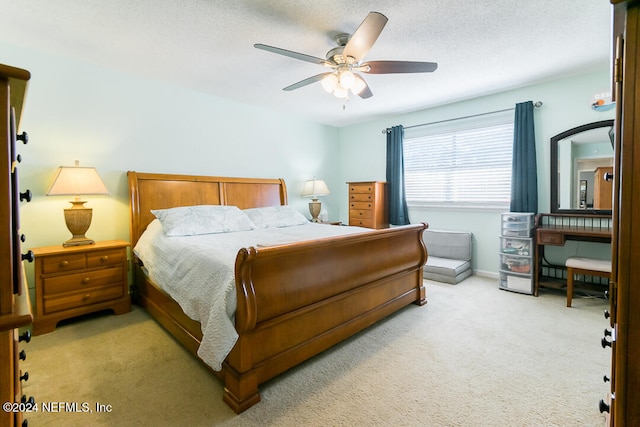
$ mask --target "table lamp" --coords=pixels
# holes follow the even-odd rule
[[[319,222],[318,217],[321,211],[321,202],[318,201],[318,197],[330,194],[330,192],[327,186],[323,180],[319,180],[314,178],[314,179],[306,181],[306,182],[303,188],[302,195],[304,197],[311,197],[312,201],[309,204],[309,210],[312,217],[311,222]]]
[[[70,167],[66,166],[62,166],[58,168],[46,193],[47,196],[57,196],[66,195],[75,196],[75,200],[71,201],[72,207],[64,210],[65,221],[68,229],[72,233],[72,238],[64,242],[63,247],[85,245],[96,243],[91,239],[88,238],[84,235],[90,226],[92,217],[92,209],[84,207],[86,201],[80,200],[80,195],[106,195],[110,194],[94,167],[80,167],[77,159],[74,166]]]

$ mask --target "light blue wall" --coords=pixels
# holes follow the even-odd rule
[[[532,86],[516,89],[412,113],[393,116],[343,128],[339,130],[340,150],[340,182],[371,180],[385,180],[386,137],[381,130],[399,124],[408,126],[444,120],[514,107],[516,103],[529,100],[542,101],[544,105],[535,111],[538,178],[539,212],[550,212],[550,189],[549,142],[551,137],[565,130],[585,123],[614,118],[614,112],[597,112],[590,108],[593,96],[610,88],[609,69],[604,67],[600,70]],[[500,212],[432,209],[410,209],[411,222],[427,221],[432,229],[459,230],[471,231],[474,235],[473,268],[479,272],[495,275],[498,269],[498,251],[500,228]],[[564,250],[585,255],[603,250],[608,251],[608,247],[598,244],[569,242]],[[347,187],[343,184],[342,189],[340,219],[348,222]]]
[[[76,159],[83,165],[96,167],[112,195],[88,197],[87,207],[93,207],[94,218],[87,236],[97,240],[129,239],[128,189],[126,179],[126,170],[150,172],[259,177],[280,177],[286,180],[290,204],[308,216],[308,200],[299,196],[305,180],[317,176],[325,179],[330,189],[340,187],[338,165],[334,160],[338,147],[338,132],[335,128],[184,89],[180,87],[112,71],[86,63],[0,43],[0,62],[29,70],[32,74],[21,127],[31,135],[29,144],[19,148],[24,160],[19,168],[21,189],[32,189],[34,196],[32,203],[23,203],[21,209],[22,228],[27,236],[26,248],[59,244],[71,236],[64,225],[63,209],[70,206],[66,197],[49,197],[44,195],[56,168],[61,165],[71,166]],[[340,195],[335,193],[323,198],[323,203],[337,215]]]
[[[549,212],[549,138],[562,131],[588,122],[613,118],[613,112],[594,112],[590,107],[592,96],[610,87],[608,69],[407,114],[393,116],[339,129],[188,90],[179,86],[148,80],[62,57],[0,43],[0,62],[30,70],[32,75],[21,128],[29,132],[31,143],[19,149],[24,159],[19,171],[22,190],[30,188],[34,194],[33,202],[22,205],[22,228],[27,236],[26,247],[58,244],[70,237],[63,220],[62,210],[68,206],[66,198],[43,196],[57,165],[72,165],[74,160],[97,167],[112,195],[89,198],[88,206],[94,209],[93,223],[87,235],[98,240],[129,238],[129,228],[126,171],[158,172],[234,176],[281,177],[287,181],[290,204],[307,215],[307,200],[299,197],[304,181],[314,176],[325,179],[332,193],[322,199],[331,219],[348,222],[346,181],[385,180],[385,138],[382,129],[399,124],[407,126],[513,107],[515,103],[528,100],[544,102],[544,106],[535,112],[539,173],[539,212]],[[427,221],[433,229],[462,229],[474,232],[474,268],[479,272],[497,273],[497,252],[500,212],[425,210],[411,210],[412,222]],[[591,246],[576,244],[572,251],[592,251]]]

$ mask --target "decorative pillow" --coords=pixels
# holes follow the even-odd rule
[[[203,234],[224,233],[228,232],[252,230],[257,228],[248,217],[237,206],[202,205],[192,206],[180,207],[151,211],[161,223],[164,231],[167,236],[186,236]]]
[[[301,213],[289,206],[274,206],[268,207],[245,209],[244,211],[257,228],[270,228],[285,227],[305,224],[309,223],[308,219],[304,217]]]

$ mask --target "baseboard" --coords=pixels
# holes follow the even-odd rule
[[[474,270],[472,275],[474,275],[491,279],[495,279],[495,280],[499,279],[499,274],[496,272],[478,270]]]

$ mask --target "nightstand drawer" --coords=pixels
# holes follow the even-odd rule
[[[48,296],[59,293],[70,292],[113,284],[117,284],[122,288],[123,274],[123,267],[115,267],[101,270],[76,273],[63,276],[50,277],[43,279],[44,294]]]
[[[118,249],[116,250],[108,250],[97,252],[91,252],[87,254],[87,267],[98,267],[115,264],[120,264],[124,262],[126,258],[126,249]]]
[[[62,255],[50,256],[42,259],[42,273],[46,274],[64,272],[84,268],[86,267],[86,256],[82,253],[77,253],[75,254],[71,253]]]
[[[75,293],[57,297],[44,297],[44,312],[47,314],[79,307],[83,307],[88,305],[119,298],[123,296],[123,288],[121,284],[104,288],[98,288],[83,292]]]

